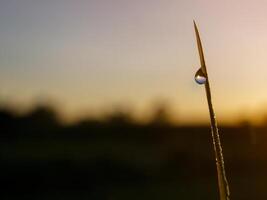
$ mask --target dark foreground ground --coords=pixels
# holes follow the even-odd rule
[[[101,122],[89,120],[70,126],[61,126],[55,119],[53,114],[48,111],[40,109],[24,116],[17,117],[6,111],[0,111],[0,179],[1,183],[0,194],[0,200],[26,199],[49,200],[81,200],[85,199],[96,200],[183,200],[197,200],[218,199],[215,163],[209,127],[176,127],[165,124],[153,123],[146,125],[137,125],[121,118]],[[263,127],[254,128],[247,125],[236,127],[221,127],[222,141],[224,149],[226,168],[231,190],[231,199],[238,200],[267,200],[267,128]]]

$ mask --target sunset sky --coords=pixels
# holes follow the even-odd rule
[[[67,118],[74,118],[80,115],[101,113],[114,106],[129,106],[134,113],[141,118],[146,117],[155,102],[160,101],[168,102],[177,121],[184,123],[195,122],[202,122],[208,119],[208,112],[204,88],[194,82],[194,75],[199,67],[199,60],[193,26],[193,18],[197,22],[203,43],[211,84],[215,109],[220,122],[229,123],[248,118],[257,119],[267,111],[267,1],[226,0],[222,1],[208,0],[100,0],[0,0],[0,103],[5,103],[27,108],[35,102],[52,101],[57,105]]]

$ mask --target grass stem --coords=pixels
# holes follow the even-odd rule
[[[194,25],[197,42],[200,59],[201,64],[201,68],[206,78],[205,86],[206,94],[209,110],[211,127],[211,131],[214,150],[215,154],[217,171],[220,200],[230,200],[230,194],[228,182],[226,177],[222,147],[220,139],[219,131],[218,130],[216,118],[214,110],[212,103],[211,93],[209,80],[207,71],[205,63],[204,55],[202,45],[200,38],[198,29],[194,20]]]

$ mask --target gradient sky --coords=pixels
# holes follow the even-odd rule
[[[140,117],[144,117],[153,106],[153,102],[165,100],[170,103],[176,119],[182,122],[201,121],[208,119],[208,112],[204,88],[195,83],[193,77],[199,66],[199,60],[196,45],[192,19],[197,20],[205,52],[207,66],[209,71],[214,104],[218,119],[223,122],[230,123],[241,118],[254,117],[267,111],[267,1],[226,0],[222,1],[212,0],[138,0],[131,1],[114,0],[0,0],[0,101],[26,107],[37,101],[53,100],[57,103],[66,116],[73,117],[88,113],[97,113],[116,105],[131,106],[133,111]]]

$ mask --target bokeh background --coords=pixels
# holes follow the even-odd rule
[[[134,1],[112,0],[0,0],[0,161],[1,199],[140,199],[218,199],[215,162],[209,125],[209,117],[204,88],[194,82],[194,74],[200,66],[193,28],[193,18],[198,24],[203,44],[210,78],[213,100],[222,138],[227,173],[230,185],[232,199],[266,199],[267,159],[266,149],[267,141],[267,77],[266,57],[267,43],[267,2],[260,0],[251,1],[241,0],[232,1],[190,0],[138,0]]]

